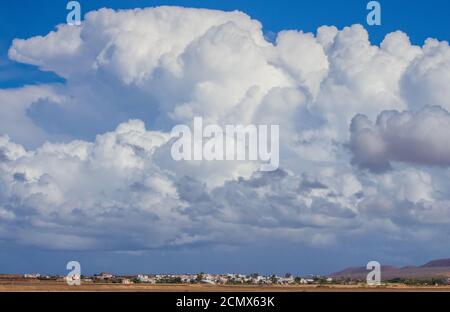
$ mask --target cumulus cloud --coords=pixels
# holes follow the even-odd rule
[[[118,237],[118,243],[124,240],[133,245],[130,228],[125,229],[123,219],[127,218],[129,225],[144,229],[146,233],[152,237],[151,241],[140,243],[149,247],[165,239],[166,231],[176,231],[178,227],[173,227],[168,224],[176,221],[179,215],[171,210],[180,205],[177,192],[173,183],[167,174],[152,165],[150,160],[155,148],[167,141],[167,136],[159,133],[146,132],[142,122],[130,121],[129,123],[120,125],[115,132],[99,136],[95,142],[74,141],[68,144],[46,144],[34,151],[26,151],[21,146],[11,143],[8,139],[2,136],[1,145],[3,160],[0,165],[2,190],[0,198],[4,206],[4,215],[15,215],[16,219],[11,219],[12,223],[5,222],[4,226],[10,227],[13,232],[23,229],[30,233],[30,239],[36,240],[33,233],[44,236],[55,234],[67,236],[65,249],[70,249],[70,237],[76,238],[76,248],[81,247],[84,239],[89,243],[86,247],[93,247],[96,235],[103,236],[102,231],[106,228],[115,230],[107,232]],[[43,240],[42,244],[48,244],[52,247],[53,242]],[[27,238],[21,235],[21,239],[27,242]],[[113,242],[110,237],[107,243]]]
[[[30,86],[14,89],[0,89],[0,134],[7,134],[14,140],[28,146],[36,147],[49,139],[49,135],[28,116],[27,112],[31,104],[32,103],[44,100],[52,99],[56,102],[58,101],[58,97],[53,91],[54,86],[45,86]]]
[[[425,44],[420,55],[411,62],[401,81],[402,91],[411,108],[419,109],[425,105],[435,105],[440,106],[448,111],[450,107],[449,99],[450,95],[450,91],[448,87],[448,82],[450,78],[450,48],[447,41],[440,42],[434,39],[428,39]]]
[[[422,46],[413,45],[405,32],[389,33],[379,47],[371,44],[367,31],[358,24],[340,30],[333,26],[320,27],[316,34],[293,30],[281,31],[273,43],[265,40],[261,24],[244,13],[170,7],[153,8],[117,11],[106,9],[89,12],[80,27],[61,25],[47,35],[15,40],[9,50],[11,60],[37,66],[44,71],[51,71],[65,79],[64,83],[0,90],[0,238],[20,243],[58,249],[107,249],[136,250],[202,244],[242,244],[277,239],[320,246],[339,242],[341,238],[376,234],[404,239],[416,238],[422,232],[427,240],[441,233],[448,216],[448,167],[450,163],[449,118],[450,48],[447,43],[430,39]],[[205,123],[225,124],[280,124],[280,170],[268,173],[258,172],[259,165],[251,162],[174,162],[170,156],[170,129],[179,122],[190,125],[195,116],[203,117]],[[351,166],[348,146],[353,157]]]
[[[235,243],[241,241],[248,231],[255,240],[258,236],[279,237],[290,237],[295,240],[307,241],[311,239],[324,242],[324,235],[330,240],[333,236],[328,228],[325,233],[317,233],[311,229],[318,227],[326,228],[328,222],[343,223],[353,215],[350,197],[359,190],[359,186],[348,180],[348,187],[341,183],[327,186],[325,192],[335,192],[333,196],[321,196],[310,183],[309,188],[303,188],[299,178],[280,170],[272,173],[257,173],[247,180],[241,178],[209,191],[205,185],[192,177],[176,175],[176,172],[158,167],[153,160],[156,150],[168,142],[169,138],[164,133],[147,131],[141,121],[131,121],[121,125],[113,132],[98,136],[95,142],[75,141],[65,144],[48,143],[33,151],[27,151],[21,146],[13,143],[6,137],[1,137],[0,143],[2,158],[0,165],[1,201],[3,205],[0,214],[3,229],[7,229],[9,236],[19,235],[14,238],[23,243],[59,249],[127,248],[142,249],[210,242]],[[238,230],[231,237],[227,232],[234,228]],[[56,235],[56,240],[44,239]]]
[[[389,170],[392,161],[412,163],[412,164],[447,167],[450,165],[450,115],[446,110],[436,107],[427,107],[416,113],[412,112],[384,111],[379,115],[375,124],[363,115],[359,115],[354,118],[351,125],[351,134],[350,147],[354,155],[353,162],[361,167],[376,171]]]

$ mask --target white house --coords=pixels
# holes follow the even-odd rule
[[[137,279],[142,283],[146,283],[155,284],[156,282],[157,281],[153,278],[148,276],[149,275],[143,275],[141,274],[137,276]]]
[[[42,276],[38,273],[35,273],[31,274],[24,274],[24,278],[27,279],[36,279],[41,277]]]

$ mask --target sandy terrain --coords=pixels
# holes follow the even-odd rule
[[[59,282],[0,282],[0,292],[193,292],[343,292],[393,292],[397,291],[410,292],[416,291],[441,292],[450,292],[450,286],[432,287],[409,287],[402,285],[394,285],[377,287],[333,285],[323,286],[251,286],[205,285],[157,285],[135,284],[131,285],[113,284],[85,284],[78,286],[69,286],[65,283]]]

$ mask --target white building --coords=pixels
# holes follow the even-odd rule
[[[100,273],[98,277],[101,279],[110,279],[114,278],[114,275],[110,273],[109,273],[104,272]]]
[[[31,274],[24,274],[24,278],[27,279],[36,279],[41,277],[42,276],[38,273],[35,273]]]
[[[156,282],[157,281],[153,278],[147,275],[143,275],[141,274],[137,276],[137,279],[140,280],[138,281],[142,283],[146,283],[155,284]]]
[[[309,279],[301,278],[300,283],[301,284],[312,284],[314,283],[314,279]]]

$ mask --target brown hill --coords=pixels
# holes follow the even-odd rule
[[[329,276],[335,277],[342,276],[359,275],[363,274],[366,275],[369,271],[365,268],[367,267],[350,267],[335,273],[333,273]],[[382,272],[399,270],[399,269],[393,266],[382,266],[381,269]]]
[[[442,267],[446,267],[450,268],[450,259],[437,259],[439,260],[434,260],[427,263],[421,266],[423,268],[431,268]]]
[[[387,280],[396,278],[413,279],[446,278],[450,278],[450,259],[440,259],[438,260],[434,260],[420,266],[408,266],[400,268],[392,266],[382,266],[381,271],[382,279]],[[364,267],[351,267],[329,275],[334,278],[348,278],[356,280],[365,280],[369,271]]]

